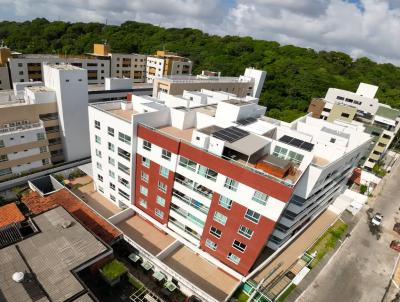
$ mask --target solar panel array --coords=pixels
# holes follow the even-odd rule
[[[304,140],[297,139],[287,135],[283,135],[279,140],[280,141],[290,145],[296,147],[309,151],[312,151],[314,144],[303,141]]]
[[[249,132],[243,130],[233,126],[226,128],[213,133],[212,136],[225,141],[232,143],[240,139],[249,135]]]
[[[245,126],[246,125],[251,124],[257,121],[257,119],[255,118],[252,117],[244,119],[238,121],[238,124]]]

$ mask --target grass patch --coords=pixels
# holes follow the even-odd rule
[[[310,268],[314,268],[318,263],[325,255],[327,253],[331,251],[335,248],[337,242],[343,235],[346,232],[348,225],[341,220],[337,220],[334,225],[329,228],[326,233],[321,236],[317,241],[306,253],[311,254],[317,251],[316,258],[310,263]]]
[[[284,292],[279,298],[279,299],[275,301],[278,302],[283,302],[291,293],[296,287],[296,285],[295,284],[291,284]]]
[[[236,297],[237,300],[235,301],[240,302],[246,302],[248,300],[249,296],[242,290]]]
[[[127,272],[127,269],[123,263],[115,259],[109,262],[100,269],[101,272],[106,279],[110,281],[115,279],[119,277]]]

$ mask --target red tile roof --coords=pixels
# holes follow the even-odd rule
[[[12,223],[15,223],[20,222],[25,220],[25,218],[15,203],[11,203],[0,207],[0,227],[3,227],[8,225]]]
[[[92,210],[82,201],[65,189],[63,189],[44,197],[40,196],[37,192],[31,192],[23,196],[22,200],[33,214],[39,214],[60,205],[62,206],[82,224],[106,242],[110,243],[119,236],[121,235],[121,232],[119,231]]]
[[[362,170],[359,168],[355,168],[353,171],[353,173],[350,179],[350,181],[358,185],[362,184],[361,183],[361,176]]]

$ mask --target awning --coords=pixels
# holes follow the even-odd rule
[[[156,272],[152,275],[156,280],[161,281],[164,279],[166,279],[166,275],[161,272],[158,271]]]
[[[131,253],[128,257],[131,261],[135,262],[135,263],[141,259],[142,258],[138,255],[134,253]]]
[[[153,268],[153,264],[148,261],[145,262],[140,265],[144,268],[144,269],[148,271],[149,270]]]
[[[164,284],[164,286],[171,292],[173,292],[177,287],[173,282],[169,281]]]

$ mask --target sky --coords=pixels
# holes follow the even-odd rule
[[[389,62],[400,66],[400,0],[157,0],[0,0],[0,20],[28,20],[38,17],[44,17],[50,20],[79,21],[88,22],[93,21],[112,24],[119,24],[128,20],[142,21],[165,27],[188,27],[197,28],[212,34],[250,36],[255,38],[276,41],[282,44],[292,44],[308,48],[343,51],[355,58],[365,56],[380,62]]]

